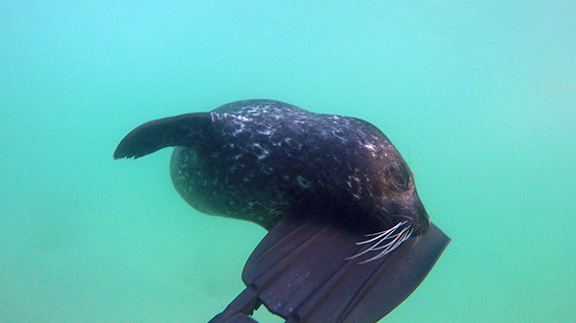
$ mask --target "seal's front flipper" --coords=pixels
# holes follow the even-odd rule
[[[182,146],[189,147],[201,141],[205,138],[210,135],[213,128],[213,121],[210,113],[193,113],[160,119],[148,122],[134,129],[120,142],[113,155],[115,159],[124,158],[138,158],[154,152],[165,147],[176,146]]]
[[[285,216],[265,237],[250,256],[243,272],[243,280],[248,287],[270,311],[285,318],[289,322],[376,322],[395,308],[414,291],[430,271],[450,240],[442,231],[432,224],[426,234],[406,240],[398,248],[382,258],[363,263],[362,257],[349,259],[363,249],[355,243],[365,239],[367,233],[342,223],[325,223],[313,220],[301,221],[302,217]]]

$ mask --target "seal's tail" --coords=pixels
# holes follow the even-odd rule
[[[126,135],[119,144],[113,155],[114,159],[127,158],[139,158],[166,147],[179,146],[189,147],[194,145],[211,135],[213,128],[213,121],[211,113],[191,113],[172,117],[160,119],[148,122],[136,128]]]

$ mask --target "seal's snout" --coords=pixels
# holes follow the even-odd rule
[[[387,205],[387,209],[392,216],[396,218],[395,223],[404,222],[413,229],[412,235],[420,235],[426,233],[430,226],[430,220],[425,208],[415,192],[413,192],[410,197],[405,199],[400,203],[391,203]]]
[[[414,229],[413,235],[419,235],[423,234],[427,232],[430,226],[430,220],[428,215],[423,205],[419,200],[417,204],[415,207],[415,213],[413,217],[413,221],[414,221],[412,225]]]

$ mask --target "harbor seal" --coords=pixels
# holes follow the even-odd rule
[[[226,104],[210,112],[193,113],[151,121],[136,128],[121,141],[114,153],[114,158],[138,158],[166,147],[175,147],[170,164],[170,174],[176,190],[192,207],[207,214],[251,221],[270,231],[251,256],[243,272],[243,279],[248,287],[212,322],[240,322],[239,318],[254,321],[248,316],[262,303],[273,312],[289,320],[334,322],[359,320],[363,322],[376,321],[388,313],[412,292],[425,277],[450,240],[431,222],[417,193],[412,172],[393,144],[378,128],[366,121],[350,117],[313,113],[283,102],[268,100],[247,100]],[[373,306],[358,293],[384,298]],[[388,277],[394,275],[404,275],[405,282],[397,286],[402,279]],[[345,280],[356,286],[343,288]],[[334,304],[343,304],[341,311],[335,309]],[[402,273],[408,267],[412,272]]]

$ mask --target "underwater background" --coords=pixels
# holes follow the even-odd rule
[[[168,170],[171,148],[137,160],[114,161],[111,156],[117,144],[131,129],[149,120],[188,112],[207,111],[234,100],[260,98],[281,100],[312,111],[353,116],[370,121],[386,133],[413,169],[419,193],[433,222],[454,239],[422,285],[383,321],[390,322],[576,322],[576,1],[38,1],[1,1],[0,13],[0,322],[206,322],[222,310],[244,288],[239,275],[248,256],[266,232],[255,224],[200,214],[187,205],[172,188]],[[282,322],[262,308],[254,315],[261,322]]]

